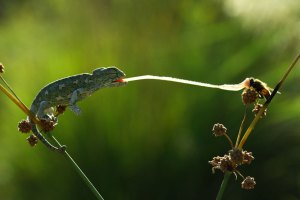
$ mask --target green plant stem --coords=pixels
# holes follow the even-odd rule
[[[216,200],[221,200],[223,196],[225,190],[229,181],[231,174],[230,172],[226,172],[224,175],[224,177],[222,183],[220,187],[217,195]]]
[[[88,178],[77,164],[66,150],[63,154],[71,163],[72,165],[80,176],[82,178],[89,188],[91,190],[98,200],[104,200],[104,199]],[[55,137],[51,134],[47,134],[51,140],[55,142],[58,146],[62,146],[61,145]]]

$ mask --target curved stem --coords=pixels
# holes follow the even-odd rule
[[[216,200],[221,200],[223,196],[225,190],[227,186],[229,179],[231,175],[231,174],[230,172],[226,172],[224,175],[224,177],[222,183],[220,187],[217,195]]]
[[[233,145],[233,143],[231,139],[226,132],[224,135],[226,137],[230,144],[231,148],[235,147]]]

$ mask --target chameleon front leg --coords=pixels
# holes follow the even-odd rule
[[[61,153],[64,153],[66,149],[66,147],[67,146],[63,145],[62,146],[57,148],[57,147],[54,146],[49,142],[47,140],[39,131],[37,128],[36,124],[32,123],[32,131],[35,136],[44,144],[45,144],[45,146],[54,151],[57,151]]]
[[[79,99],[79,95],[83,90],[84,89],[81,88],[77,89],[72,93],[71,98],[69,103],[69,107],[71,111],[72,111],[77,115],[79,115],[81,112],[80,108],[76,105],[76,104]]]

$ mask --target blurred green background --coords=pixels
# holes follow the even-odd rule
[[[94,0],[81,1],[61,0],[28,1],[16,0],[0,0],[0,60],[6,67],[5,78],[28,107],[40,88],[48,83],[62,77],[90,71],[97,67],[116,65],[130,77],[147,74],[169,76],[217,84],[238,83],[250,76],[258,78],[273,86],[279,81],[288,66],[300,51],[300,2],[296,0],[280,1],[213,0],[209,1],[184,0],[180,1]],[[60,142],[67,145],[70,153],[106,199],[136,200],[143,199],[214,199],[223,177],[219,170],[214,176],[208,163],[213,156],[222,155],[230,149],[225,138],[215,138],[211,132],[213,123],[224,123],[234,141],[244,112],[239,92],[230,92],[160,81],[146,80],[130,83],[125,87],[104,89],[78,104],[84,110],[79,117],[68,111],[60,118],[54,134]],[[255,177],[257,184],[253,191],[240,190],[240,178],[236,181],[232,177],[223,199],[276,199],[293,200],[300,199],[300,104],[299,85],[300,62],[287,80],[280,93],[270,105],[267,118],[260,121],[245,146],[245,150],[254,152],[255,160],[250,166],[243,166],[240,170],[242,174]],[[0,97],[1,108],[0,113],[0,199],[10,200],[61,199],[94,199],[93,195],[81,180],[68,161],[61,156],[50,151],[41,144],[32,149],[26,142],[26,136],[17,131],[17,123],[26,117],[3,93]],[[253,117],[249,113],[248,124]]]

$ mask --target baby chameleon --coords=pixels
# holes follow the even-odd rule
[[[115,67],[109,67],[107,68],[98,68],[93,71],[92,74],[86,73],[76,75],[57,80],[45,86],[37,95],[33,101],[31,105],[30,110],[37,118],[41,119],[47,116],[45,111],[50,108],[58,106],[68,106],[77,116],[81,112],[76,103],[82,100],[101,88],[122,86],[128,83],[122,79],[126,76],[122,71]],[[49,143],[43,135],[39,131],[36,124],[29,118],[32,129],[32,131],[38,138],[41,141],[49,148],[54,151],[64,152],[66,147],[64,146],[58,148]]]

